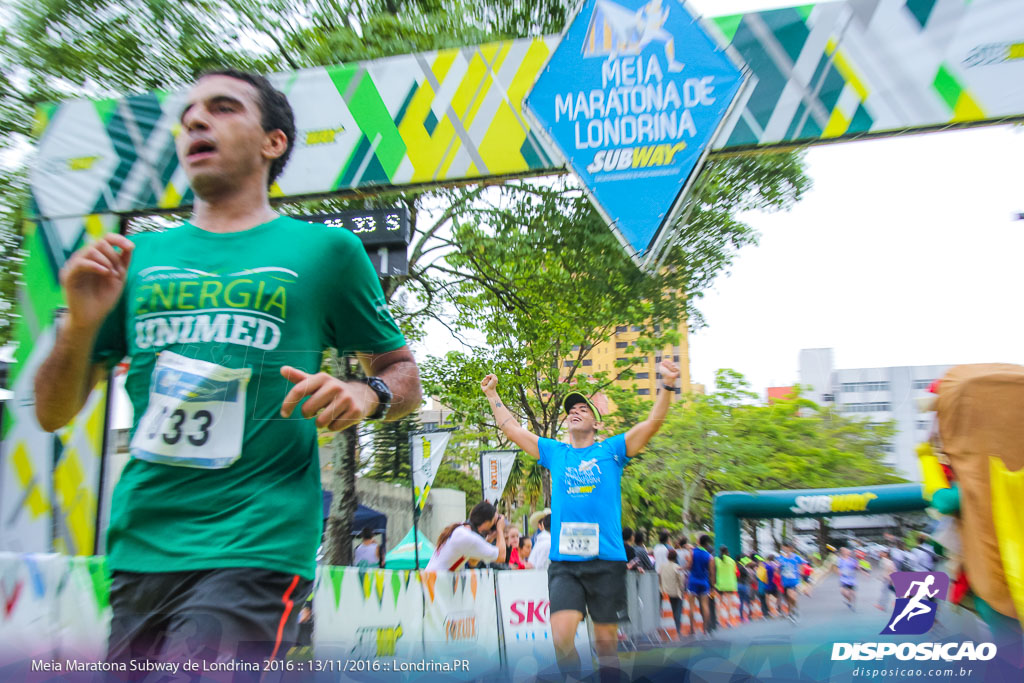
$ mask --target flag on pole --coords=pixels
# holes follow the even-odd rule
[[[506,485],[518,451],[514,450],[493,450],[481,452],[481,476],[484,499],[495,505],[501,497]]]
[[[452,432],[448,430],[416,434],[412,435],[412,475],[414,490],[415,505],[419,513],[423,510],[431,487],[451,436]]]

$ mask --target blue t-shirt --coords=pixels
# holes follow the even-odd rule
[[[551,472],[551,544],[550,559],[557,561],[584,561],[593,559],[626,561],[621,528],[621,475],[628,461],[624,434],[619,434],[585,448],[578,448],[547,438],[539,438],[539,463]],[[562,524],[567,522],[598,524],[599,551],[597,556],[564,555],[559,552]]]
[[[778,559],[780,566],[779,568],[781,581],[784,587],[792,587],[798,585],[800,581],[799,567],[804,561],[799,557],[794,555],[789,557],[781,556]]]
[[[856,575],[859,565],[857,560],[853,556],[846,558],[840,558],[838,561],[838,568],[841,583],[847,585],[854,585],[856,582]]]
[[[700,547],[695,547],[692,552],[692,563],[688,582],[691,585],[698,585],[709,586],[709,570],[711,555],[709,552]]]

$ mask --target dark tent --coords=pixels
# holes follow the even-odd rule
[[[382,535],[382,546],[387,547],[386,529],[387,523],[387,516],[365,505],[359,505],[353,520],[351,534],[356,537],[366,528],[370,528],[374,533]],[[333,498],[332,492],[323,489],[322,493],[323,503],[323,519],[327,522]]]

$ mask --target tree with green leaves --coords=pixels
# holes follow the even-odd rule
[[[799,395],[764,405],[750,402],[756,398],[741,375],[731,370],[719,370],[716,381],[718,391],[709,395],[693,395],[673,407],[662,429],[641,456],[627,468],[623,481],[624,515],[628,523],[643,526],[663,526],[675,529],[711,529],[713,497],[719,492],[776,489],[823,488],[895,483],[903,480],[885,463],[885,446],[895,431],[892,423],[874,423],[841,416],[829,407],[821,407]]]
[[[479,398],[478,383],[490,371],[501,377],[505,399],[531,433],[555,438],[563,419],[561,401],[570,389],[588,394],[612,390],[613,382],[654,351],[674,342],[679,320],[702,324],[697,302],[716,276],[727,270],[740,247],[757,242],[754,230],[734,217],[739,211],[781,209],[796,202],[809,185],[800,155],[785,153],[716,161],[708,166],[688,223],[678,225],[663,267],[654,274],[642,273],[626,255],[581,190],[571,181],[513,183],[482,197],[457,215],[452,238],[459,248],[448,253],[440,270],[453,279],[451,297],[457,312],[453,328],[481,337],[485,343],[427,360],[422,366],[426,389],[455,411],[459,423],[479,427],[492,424],[486,403]],[[611,337],[616,327],[626,323],[642,324],[646,330],[612,372],[590,370],[593,347]]]

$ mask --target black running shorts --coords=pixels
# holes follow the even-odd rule
[[[551,613],[566,610],[574,610],[584,614],[588,612],[595,623],[604,624],[616,623],[627,618],[626,588],[625,584],[626,562],[595,559],[577,562],[552,561],[548,570],[548,585]]]
[[[311,592],[312,582],[295,575],[254,568],[226,568],[209,570],[157,573],[113,572],[110,593],[112,617],[108,648],[108,661],[127,663],[132,660],[195,661],[238,660],[256,662],[283,657],[298,637],[298,613]]]

